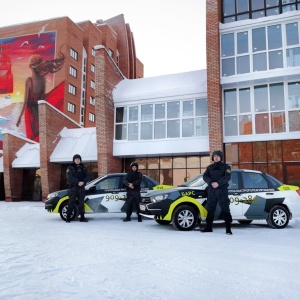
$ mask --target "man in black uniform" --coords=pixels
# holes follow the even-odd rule
[[[221,213],[224,219],[226,226],[226,234],[232,235],[231,228],[232,217],[231,215],[229,205],[230,205],[230,201],[228,197],[228,183],[231,179],[231,170],[230,166],[223,162],[223,153],[220,151],[214,151],[212,155],[213,164],[209,165],[203,175],[203,179],[208,185],[208,196],[206,210],[207,208],[208,214],[206,220],[206,227],[200,232],[212,232],[212,226],[214,219],[214,215],[216,208],[218,202],[221,208]]]
[[[89,174],[87,169],[82,163],[81,157],[78,153],[73,156],[73,163],[68,166],[66,173],[69,186],[69,200],[67,214],[67,218],[66,222],[70,224],[70,217],[75,206],[76,198],[78,198],[78,212],[80,215],[80,222],[89,222],[84,216],[85,211],[84,208],[85,186],[89,179]]]
[[[126,218],[123,220],[124,222],[131,221],[131,216],[134,206],[136,210],[138,217],[138,222],[142,222],[142,219],[140,214],[139,213],[139,203],[141,202],[141,198],[140,193],[142,180],[143,176],[141,172],[138,171],[138,163],[134,162],[132,162],[130,166],[130,170],[126,175],[124,179],[124,183],[126,187],[127,192],[126,209]]]

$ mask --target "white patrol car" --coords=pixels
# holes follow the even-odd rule
[[[281,182],[270,175],[259,171],[236,169],[232,169],[232,177],[228,188],[231,214],[233,219],[243,224],[249,224],[254,220],[266,220],[269,226],[273,228],[280,229],[285,228],[293,217],[300,217],[300,191],[298,186],[286,185]],[[194,229],[196,225],[205,220],[207,215],[206,205],[207,203],[207,184],[204,182],[202,173],[180,186],[163,191],[150,191],[143,197],[140,204],[140,208],[142,215],[154,218],[158,224],[162,225],[171,224],[178,230],[186,231]],[[218,205],[215,214],[215,220],[222,220],[221,210]]]
[[[85,213],[119,212],[125,212],[124,206],[126,199],[126,189],[124,185],[124,178],[127,173],[114,173],[112,174],[108,174],[98,178],[88,183],[85,188],[86,189],[85,204]],[[59,191],[48,194],[45,204],[45,209],[53,213],[59,213],[62,219],[66,221],[69,196],[68,193],[68,189]],[[148,176],[144,175],[141,186],[141,195],[145,194],[149,190],[169,188],[171,186],[161,185],[156,181]],[[78,210],[76,206],[71,216],[71,221],[78,215]]]

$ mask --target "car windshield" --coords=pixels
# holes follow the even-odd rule
[[[195,177],[189,180],[183,184],[179,186],[188,187],[199,187],[204,185],[205,183],[205,181],[203,179],[203,174],[200,174]]]

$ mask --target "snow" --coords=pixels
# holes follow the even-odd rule
[[[207,97],[207,69],[199,70],[188,72],[173,74],[137,79],[124,79],[118,83],[113,91],[113,95],[114,103],[118,105],[127,101],[151,101],[159,99],[175,97],[175,98],[182,97],[191,98],[196,95],[197,96],[202,95],[203,97]]]
[[[247,225],[233,224],[233,236],[225,235],[224,223],[215,223],[213,233],[201,233],[197,231],[183,232],[175,230],[172,225],[166,226],[157,225],[154,220],[144,219],[142,223],[138,223],[135,214],[131,222],[123,223],[124,213],[88,214],[89,223],[72,222],[68,224],[62,221],[59,215],[47,212],[42,202],[0,202],[1,217],[0,222],[0,300],[71,299],[140,299],[172,300],[199,299],[274,299],[298,300],[300,295],[299,279],[300,275],[300,218],[294,218],[286,229],[278,230],[269,228],[264,220]]]

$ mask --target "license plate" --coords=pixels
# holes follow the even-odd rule
[[[146,206],[144,205],[140,205],[140,209],[141,211],[145,211],[146,210]]]

